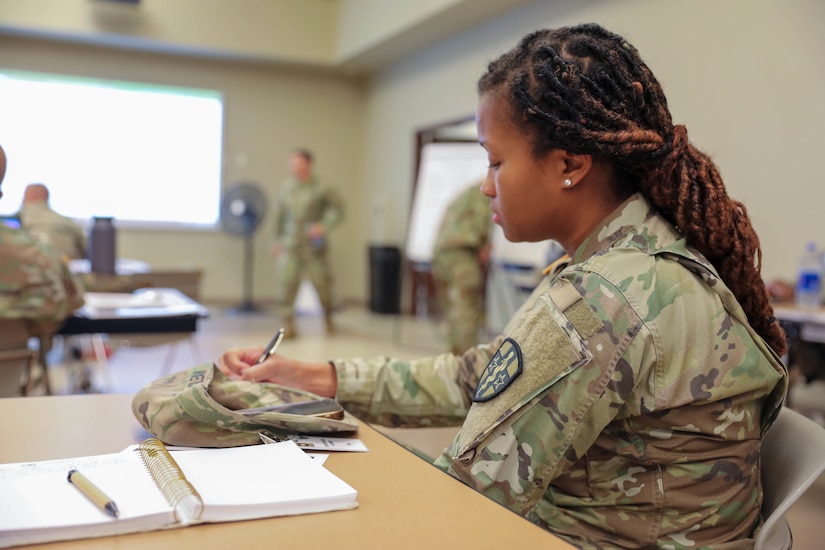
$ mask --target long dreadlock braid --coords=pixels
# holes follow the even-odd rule
[[[509,94],[516,123],[526,126],[532,138],[534,156],[539,157],[554,149],[561,149],[580,154],[590,154],[613,165],[617,171],[619,185],[629,185],[644,194],[656,207],[686,238],[688,242],[708,258],[741,304],[752,326],[778,354],[784,353],[786,345],[783,331],[774,318],[769,296],[761,276],[761,251],[758,237],[749,220],[745,206],[727,195],[721,176],[711,159],[689,143],[685,126],[673,124],[662,88],[635,48],[621,37],[593,23],[554,30],[537,31],[524,37],[518,46],[491,63],[477,85],[479,93],[502,92]]]

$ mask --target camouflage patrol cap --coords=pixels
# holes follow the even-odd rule
[[[356,432],[358,424],[347,412],[341,420],[316,416],[267,411],[244,413],[240,410],[325,399],[311,393],[270,383],[230,380],[212,363],[205,363],[154,381],[137,392],[132,402],[132,410],[135,418],[151,433],[166,444],[202,447],[231,447],[260,443],[259,432],[263,431],[275,435]]]

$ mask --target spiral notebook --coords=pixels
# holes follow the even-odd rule
[[[357,491],[305,454],[293,441],[233,448],[169,451],[157,439],[148,439],[134,451],[102,455],[28,463],[0,464],[0,547],[104,536],[206,523],[224,522],[357,508]],[[117,504],[120,515],[115,519],[97,507],[66,479],[69,469],[77,469]]]

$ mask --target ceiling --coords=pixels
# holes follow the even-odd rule
[[[0,34],[164,53],[300,66],[355,75],[373,72],[420,49],[521,7],[536,0],[262,0],[197,0],[172,0],[175,4],[165,4],[170,0],[0,0]],[[278,42],[281,35],[288,35],[281,47]],[[319,42],[329,43],[322,50]]]

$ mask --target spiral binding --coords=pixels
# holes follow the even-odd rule
[[[155,438],[148,438],[138,446],[138,450],[144,463],[155,483],[173,509],[177,521],[184,524],[195,523],[200,517],[203,510],[203,500],[197,491],[186,478],[179,466],[161,441]]]

